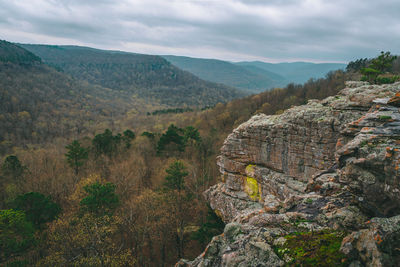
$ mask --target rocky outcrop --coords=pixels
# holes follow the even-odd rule
[[[396,216],[389,218],[374,218],[366,223],[367,228],[352,233],[344,238],[342,243],[341,250],[345,254],[353,261],[354,265],[362,266],[362,264],[373,267],[395,266],[399,266],[400,260],[400,250],[399,246],[400,242],[400,216]]]
[[[312,100],[306,105],[292,108],[279,115],[268,116],[261,114],[255,116],[235,129],[225,141],[218,159],[222,181],[205,192],[205,197],[215,211],[227,224],[223,234],[214,238],[208,246],[205,252],[192,262],[181,261],[180,265],[197,266],[281,266],[291,263],[298,263],[289,245],[290,240],[310,238],[325,248],[328,241],[318,240],[316,236],[344,236],[341,247],[334,243],[337,239],[332,239],[332,248],[336,247],[337,255],[323,257],[326,266],[339,259],[341,265],[364,266],[396,266],[400,253],[400,218],[395,216],[400,214],[400,93],[400,83],[388,85],[371,85],[360,82],[348,82],[346,87],[337,95],[320,101]],[[307,261],[319,255],[317,251],[302,252]]]

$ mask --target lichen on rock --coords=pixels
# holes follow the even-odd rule
[[[281,266],[294,264],[329,266],[333,265],[356,266],[395,266],[400,260],[400,126],[399,98],[400,83],[388,85],[370,85],[364,82],[348,82],[346,87],[339,94],[320,101],[316,100],[309,101],[307,105],[292,108],[279,115],[267,116],[263,114],[256,115],[235,129],[225,140],[217,163],[221,169],[222,182],[208,189],[203,195],[226,224],[225,232],[212,240],[203,254],[191,262],[181,262],[181,266]],[[317,244],[318,250],[306,249],[311,244]]]
[[[260,199],[259,188],[258,183],[256,179],[251,177],[246,177],[245,190],[246,194],[247,193],[251,200],[256,201]]]
[[[245,182],[244,187],[245,192],[247,193],[250,199],[254,201],[258,201],[262,199],[261,198],[260,188],[256,179],[254,178],[255,174],[254,165],[249,164],[246,168],[245,171],[245,172],[247,176],[244,182]]]

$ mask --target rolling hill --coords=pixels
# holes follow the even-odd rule
[[[42,58],[43,62],[80,80],[84,80],[90,83],[112,89],[131,93],[141,98],[145,98],[149,101],[157,100],[164,104],[171,106],[208,106],[213,105],[219,102],[225,102],[245,95],[246,94],[234,88],[200,79],[192,74],[176,67],[163,58],[158,56],[129,53],[125,52],[100,50],[86,47],[72,46],[58,46],[42,45],[20,44],[23,48],[28,50]]]
[[[253,66],[241,66],[226,61],[211,59],[192,58],[188,57],[167,55],[169,56],[162,56],[176,66],[182,69],[190,72],[203,79],[235,87],[251,92],[251,93],[264,91],[274,87],[283,85],[285,80],[282,76],[267,70]]]
[[[259,61],[247,62],[238,62],[236,63],[212,59],[207,59],[168,55],[163,57],[181,69],[188,71],[203,79],[236,87],[253,93],[260,92],[276,87],[283,87],[290,83],[302,84],[312,78],[316,79],[324,77],[328,72],[345,68],[347,64],[329,63],[321,63],[319,64],[307,62],[279,63],[268,63]]]
[[[110,122],[113,116],[121,115],[135,106],[129,93],[109,89],[77,80],[42,63],[40,58],[28,51],[14,44],[0,40],[0,151],[14,144],[24,145],[26,143],[43,143],[56,137],[67,136],[75,136],[88,130],[93,124]]]

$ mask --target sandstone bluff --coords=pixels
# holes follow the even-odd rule
[[[292,108],[279,115],[267,116],[263,114],[256,115],[233,131],[224,142],[218,161],[221,173],[221,182],[205,192],[205,197],[215,211],[226,223],[224,234],[214,237],[204,252],[192,262],[181,260],[177,266],[290,266],[294,260],[284,247],[291,233],[312,233],[331,233],[340,237],[336,254],[342,255],[341,264],[345,266],[399,266],[400,256],[400,83],[388,85],[371,85],[361,82],[347,82],[346,87],[339,94],[320,101],[311,100],[306,105]]]

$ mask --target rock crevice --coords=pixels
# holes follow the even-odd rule
[[[283,266],[296,260],[279,243],[286,244],[293,233],[324,231],[346,233],[339,250],[342,264],[356,266],[395,266],[400,260],[400,212],[400,83],[388,85],[371,85],[359,82],[348,82],[346,87],[339,94],[320,101],[311,100],[306,105],[292,108],[279,115],[268,116],[263,114],[256,115],[233,131],[224,142],[218,161],[222,181],[205,192],[206,200],[227,225],[223,234],[214,238],[203,254],[191,262],[180,261],[180,265],[199,266]]]

